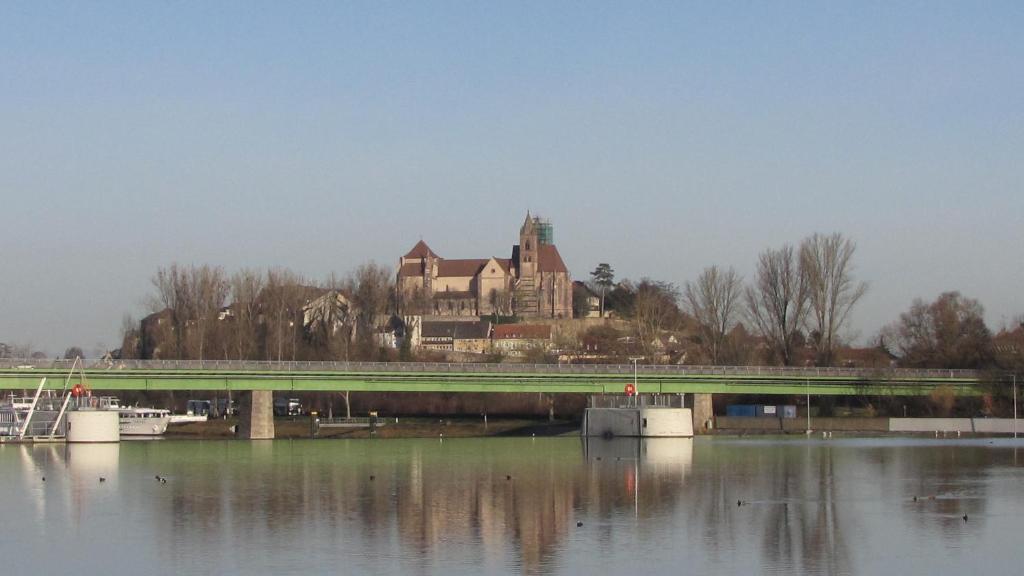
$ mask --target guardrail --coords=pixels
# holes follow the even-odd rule
[[[307,361],[200,360],[87,360],[82,362],[86,370],[143,370],[166,371],[182,370],[225,371],[351,372],[450,373],[624,374],[632,375],[635,370],[633,364],[533,364],[511,363],[450,363]],[[640,364],[636,369],[640,375],[771,376],[796,378],[805,377],[889,378],[962,379],[979,379],[983,373],[973,370],[877,368],[741,366],[666,365]],[[0,359],[0,369],[13,370],[70,370],[74,360]]]
[[[349,417],[321,418],[317,417],[317,424],[322,427],[355,427],[370,426],[371,420],[375,426],[382,426],[389,423],[398,423],[398,418],[370,417]]]

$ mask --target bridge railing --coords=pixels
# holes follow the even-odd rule
[[[511,363],[452,363],[308,361],[205,360],[113,360],[91,359],[82,362],[86,370],[142,370],[165,371],[188,370],[232,371],[345,372],[436,373],[543,374],[612,374],[633,375],[633,364],[533,364]],[[949,378],[976,379],[982,375],[976,370],[882,368],[735,366],[665,365],[640,364],[637,368],[638,373],[646,376],[659,375],[723,376],[809,378],[836,377],[855,378],[859,377],[882,378]],[[48,359],[0,359],[0,369],[33,370],[70,370],[74,360]]]

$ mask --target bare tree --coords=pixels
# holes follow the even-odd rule
[[[187,303],[188,297],[186,286],[187,282],[185,271],[177,263],[173,263],[168,267],[158,269],[152,280],[156,293],[150,302],[151,311],[157,313],[166,310],[170,318],[172,337],[170,342],[162,342],[162,355],[166,358],[183,358],[185,347],[185,336],[188,317]]]
[[[354,308],[348,298],[339,289],[329,289],[325,293],[303,306],[303,326],[307,340],[313,345],[312,354],[320,359],[336,359],[340,356],[348,361],[351,341],[354,329]]]
[[[265,280],[262,272],[246,268],[233,273],[230,279],[230,284],[232,300],[231,311],[232,340],[234,356],[238,359],[253,359],[257,357],[257,345],[258,341],[257,328],[259,312],[259,298],[265,284]]]
[[[854,280],[852,259],[856,246],[850,239],[844,238],[839,232],[827,236],[815,234],[805,239],[800,246],[800,269],[806,280],[810,307],[811,327],[819,365],[831,365],[838,336],[849,317],[850,312],[867,290],[867,284]]]
[[[350,395],[350,391],[346,390],[339,393],[344,401],[345,405],[346,418],[351,418]]]
[[[65,350],[63,357],[66,360],[73,360],[77,358],[85,358],[85,354],[81,347],[76,346],[72,346]]]
[[[215,332],[220,312],[224,308],[230,290],[230,286],[223,268],[204,265],[199,267],[191,267],[189,273],[189,283],[191,291],[192,308],[198,332],[198,359],[203,360],[207,355],[207,346],[212,336]]]
[[[636,293],[631,312],[637,339],[641,349],[647,357],[652,357],[658,339],[665,331],[679,328],[682,323],[682,314],[678,307],[679,291],[673,283],[644,279],[637,285]]]
[[[491,289],[488,295],[488,302],[495,317],[495,322],[497,322],[497,317],[501,315],[511,315],[512,295],[508,290]]]
[[[684,289],[684,300],[687,310],[697,322],[702,346],[713,364],[719,364],[730,332],[736,325],[736,317],[740,311],[742,294],[742,280],[732,268],[721,270],[715,265],[704,269],[695,283],[687,282]]]
[[[354,272],[349,280],[349,292],[356,310],[356,337],[360,345],[362,355],[366,358],[373,357],[378,321],[380,317],[388,312],[393,292],[392,275],[387,269],[373,262],[361,264]]]
[[[296,359],[298,335],[301,331],[301,310],[305,302],[306,289],[302,277],[287,269],[277,268],[268,271],[262,299],[265,306],[264,321],[266,339],[264,348],[267,358],[281,361],[288,356],[292,359]]]
[[[176,358],[204,357],[206,345],[219,312],[224,305],[229,291],[229,286],[222,268],[207,265],[183,267],[175,263],[167,268],[159,268],[152,280],[157,292],[151,304],[156,313],[162,309],[169,312],[174,336],[174,350],[164,356]]]
[[[801,335],[801,328],[808,312],[808,290],[806,278],[801,272],[792,246],[786,245],[777,250],[769,249],[760,254],[754,284],[746,288],[745,295],[748,317],[760,336],[767,341],[777,359],[785,365],[791,365],[794,358],[795,343]]]
[[[908,312],[901,314],[899,321],[885,329],[882,338],[889,344],[894,345],[904,366],[955,369],[960,368],[971,369],[988,367],[993,360],[992,337],[984,322],[984,310],[979,301],[962,296],[959,292],[942,293],[933,303],[926,303],[919,299],[915,301]]]
[[[129,359],[140,358],[141,347],[141,343],[140,339],[141,333],[138,323],[130,313],[125,313],[122,318],[121,329],[121,339],[120,358]]]

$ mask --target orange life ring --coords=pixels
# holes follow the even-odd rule
[[[634,385],[635,384],[630,383],[625,386],[625,392],[627,396],[632,396],[636,394],[636,389]]]

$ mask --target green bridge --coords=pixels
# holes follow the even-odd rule
[[[345,391],[389,392],[450,392],[623,394],[625,385],[634,381],[634,365],[569,365],[313,362],[191,361],[89,361],[81,372],[93,391],[143,390],[270,391],[338,392]],[[926,395],[941,386],[958,395],[980,395],[988,389],[982,374],[972,371],[891,369],[670,366],[640,364],[635,368],[638,393],[686,394],[781,394],[901,396]],[[0,364],[0,389],[35,389],[42,377],[47,377],[47,389],[63,389],[71,368],[72,361],[2,360]],[[77,369],[70,382],[77,383],[80,373]]]

